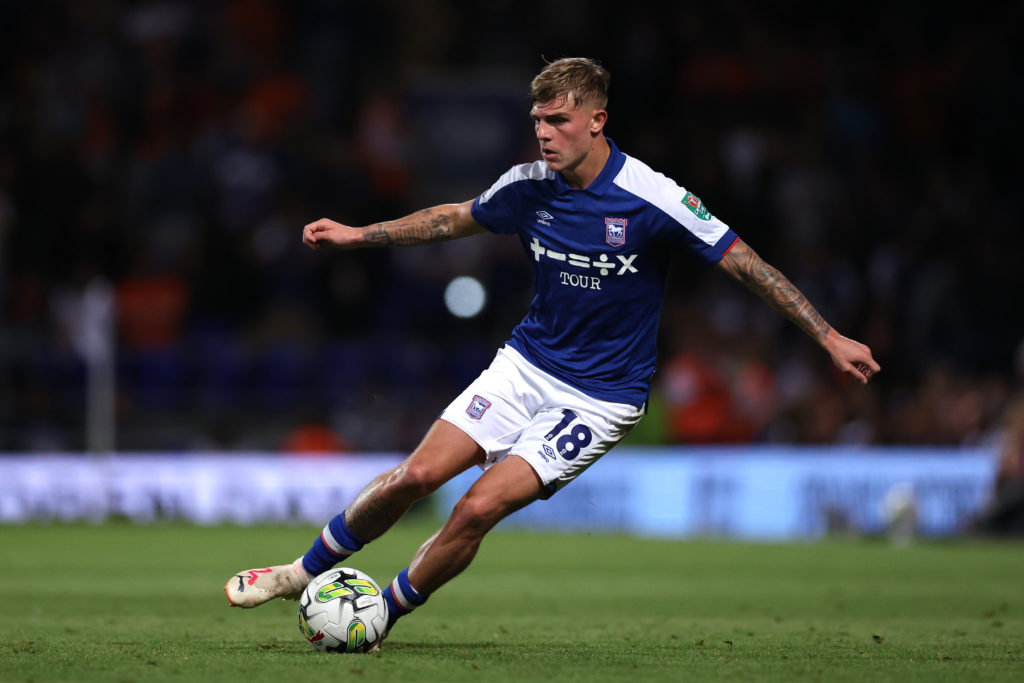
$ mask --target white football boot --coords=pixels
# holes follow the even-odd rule
[[[245,570],[237,574],[227,581],[224,589],[231,607],[253,608],[276,598],[297,600],[311,579],[304,569],[301,556],[290,564]]]

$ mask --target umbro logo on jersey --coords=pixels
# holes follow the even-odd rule
[[[536,211],[537,218],[537,222],[543,225],[550,225],[550,221],[554,218],[551,214],[543,210],[539,210],[541,211]]]

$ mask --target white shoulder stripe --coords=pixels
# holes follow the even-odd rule
[[[485,192],[480,197],[480,204],[485,203],[499,190],[512,183],[524,180],[542,180],[554,178],[554,174],[542,160],[527,164],[521,164],[513,167],[505,173]]]
[[[713,216],[706,220],[700,219],[684,205],[683,200],[687,193],[685,189],[663,174],[655,171],[642,162],[627,155],[625,163],[614,181],[616,185],[660,209],[693,234],[708,245],[715,245],[729,228],[726,224]]]

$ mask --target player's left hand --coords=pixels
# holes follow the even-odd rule
[[[881,367],[874,359],[868,346],[830,330],[829,334],[824,344],[837,368],[856,379],[860,384],[866,384],[876,373],[880,372]]]

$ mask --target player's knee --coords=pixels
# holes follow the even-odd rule
[[[431,493],[444,483],[443,478],[429,462],[411,460],[402,464],[396,471],[393,479],[395,487],[407,495],[418,499]]]

